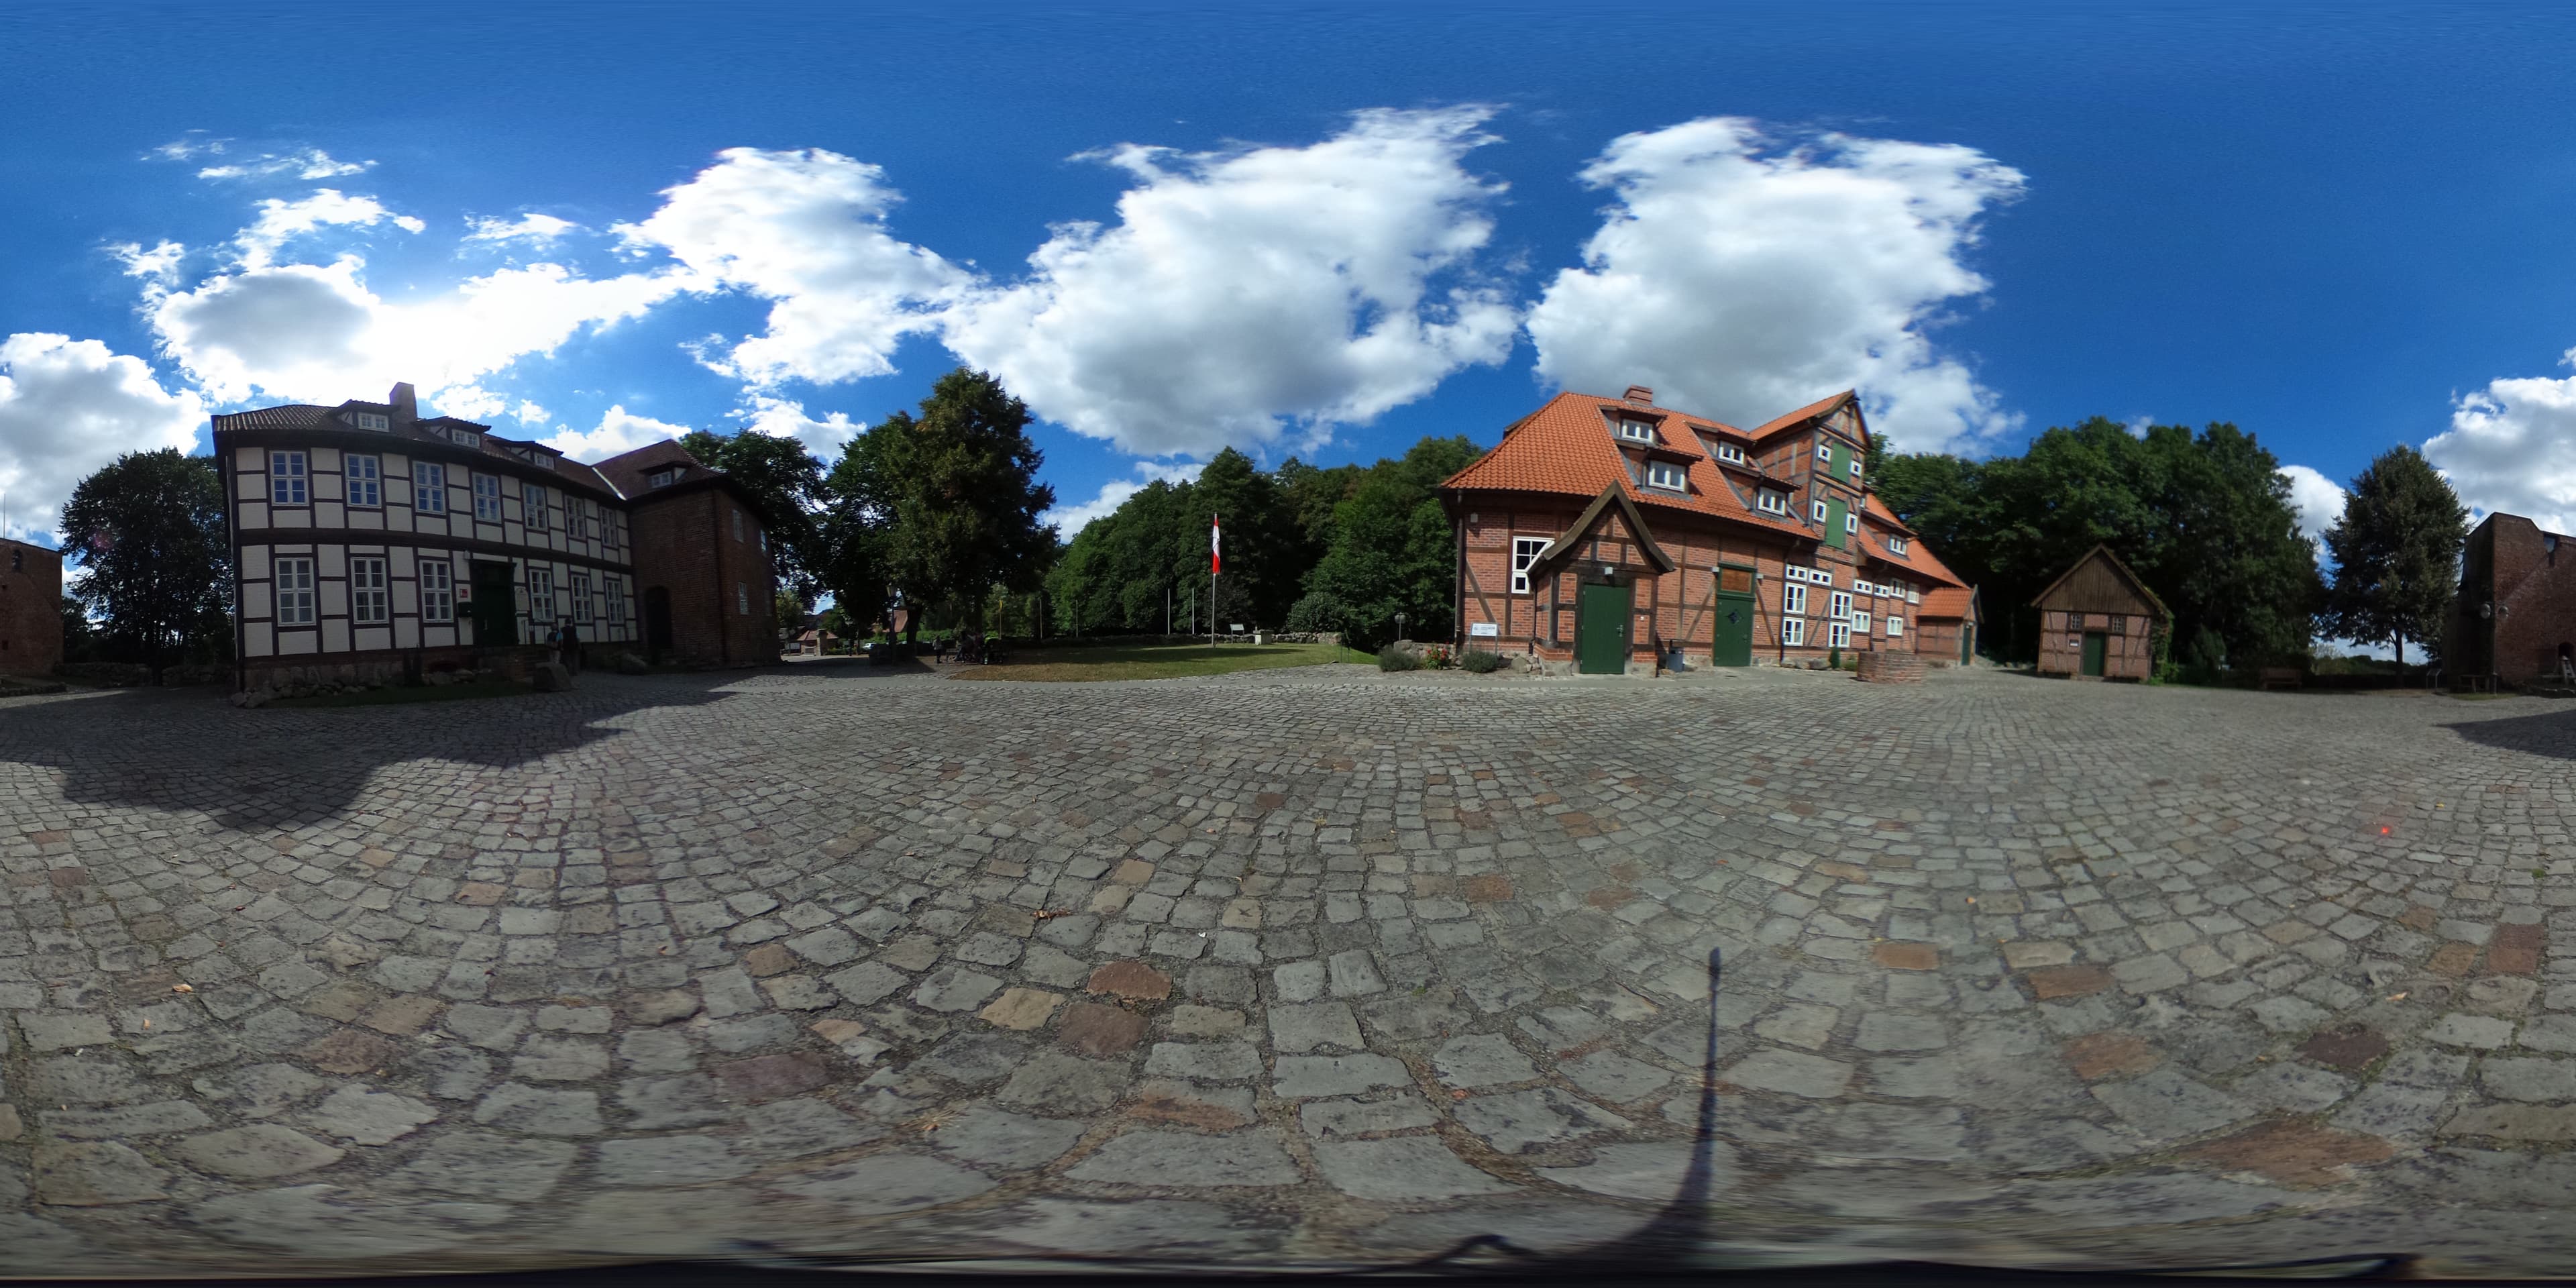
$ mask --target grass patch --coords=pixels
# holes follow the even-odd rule
[[[416,687],[398,686],[295,698],[277,698],[261,705],[269,707],[314,708],[357,707],[500,697],[533,693],[533,686],[508,680],[492,680],[440,686],[426,685]]]
[[[972,680],[1092,681],[1170,678],[1346,662],[1370,663],[1373,656],[1335,645],[1315,644],[1156,644],[1124,646],[1095,646],[1060,649],[1027,649],[1009,652],[1002,664],[961,668],[956,678]]]

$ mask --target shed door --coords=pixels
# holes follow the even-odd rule
[[[1629,586],[1586,583],[1579,589],[1576,650],[1580,674],[1620,674],[1626,670],[1629,647],[1631,590]]]
[[[2107,645],[2107,633],[2099,631],[2088,631],[2083,635],[2081,674],[2090,677],[2104,676]]]
[[[1721,567],[1718,573],[1712,658],[1714,665],[1739,667],[1751,665],[1755,614],[1752,569]]]

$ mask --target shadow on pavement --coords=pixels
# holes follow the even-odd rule
[[[2566,710],[2485,720],[2461,720],[2441,726],[2457,733],[2465,740],[2479,745],[2529,754],[2576,760],[2576,706]]]

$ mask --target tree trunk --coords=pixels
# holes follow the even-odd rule
[[[2402,628],[2393,630],[2394,648],[2394,654],[2399,676],[2404,674],[2403,648],[2404,636]]]

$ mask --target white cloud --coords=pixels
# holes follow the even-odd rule
[[[719,372],[764,389],[791,378],[825,383],[890,373],[892,352],[904,335],[931,327],[937,306],[965,284],[966,273],[934,253],[894,238],[885,230],[885,214],[901,199],[878,167],[826,150],[778,151],[738,148],[720,152],[718,163],[665,192],[664,205],[644,222],[613,227],[629,250],[663,249],[699,277],[699,289],[734,289],[772,301],[765,334],[701,350],[701,360]]]
[[[1074,505],[1058,505],[1040,515],[1040,524],[1055,524],[1062,539],[1070,540],[1092,521],[1107,516],[1155,479],[1174,484],[1195,481],[1204,466],[1200,464],[1163,465],[1151,462],[1138,462],[1135,467],[1136,478],[1113,480],[1103,485],[1092,500]]]
[[[296,201],[271,198],[259,202],[259,215],[234,238],[244,266],[255,269],[269,265],[286,240],[329,226],[369,226],[386,221],[416,234],[426,227],[418,218],[394,215],[371,196],[350,197],[333,188],[316,189],[312,197]]]
[[[495,218],[477,218],[469,221],[470,231],[464,239],[469,242],[502,243],[512,241],[524,241],[539,247],[548,245],[568,232],[578,230],[580,225],[555,217],[533,212],[523,214],[517,221],[505,221]]]
[[[2302,534],[2322,541],[2323,535],[2339,520],[2345,506],[2347,493],[2341,487],[2315,469],[2302,465],[2280,467],[2279,473],[2288,481],[2290,488],[2289,502],[2297,517],[2298,529]],[[2326,557],[2320,547],[2319,559]]]
[[[2523,515],[2547,530],[2565,532],[2576,522],[2576,376],[2564,378],[2533,377],[2493,379],[2486,388],[2455,398],[2450,429],[2424,443],[2422,453],[2450,482],[2478,520],[2495,511]],[[2561,362],[2576,367],[2576,349],[2570,349]]]
[[[1119,199],[1117,226],[1068,222],[1029,258],[1034,273],[1016,285],[978,290],[947,313],[943,333],[952,350],[996,375],[1045,418],[1142,455],[1211,455],[1226,445],[1261,446],[1291,434],[1320,439],[1335,423],[1362,423],[1425,394],[1460,367],[1501,362],[1511,346],[1516,316],[1501,294],[1460,279],[1494,227],[1485,211],[1503,190],[1466,172],[1464,155],[1487,141],[1484,109],[1360,112],[1345,131],[1316,145],[1191,154],[1129,144],[1097,155],[1138,181]]]
[[[1848,387],[1860,389],[1874,429],[1907,451],[1971,447],[2019,424],[1961,360],[1938,350],[1927,335],[1950,302],[1982,296],[1990,284],[1961,260],[1976,243],[1978,217],[2022,192],[2023,175],[1967,147],[1825,135],[1784,148],[1744,119],[1712,118],[1619,137],[1580,175],[1585,183],[1614,192],[1618,201],[1584,249],[1583,266],[1561,272],[1528,317],[1541,376],[1564,388],[1612,395],[1632,383],[1653,386],[1660,402],[1749,426]]]
[[[203,137],[206,131],[192,130],[179,139],[156,147],[146,154],[146,159],[175,160],[187,160],[202,155],[223,154],[231,140]]]
[[[595,429],[579,432],[563,429],[542,441],[576,460],[592,463],[670,438],[677,438],[691,432],[691,427],[661,421],[628,413],[620,404],[608,409]]]
[[[831,412],[819,420],[808,415],[802,403],[753,392],[747,396],[745,408],[735,414],[744,420],[747,429],[777,437],[796,437],[828,467],[837,460],[842,448],[867,426],[856,423],[844,412]]]
[[[109,245],[108,252],[119,261],[126,276],[146,279],[147,290],[167,288],[177,280],[179,265],[185,254],[185,247],[174,241],[163,239],[149,250],[134,242]]]
[[[317,148],[307,148],[284,154],[265,154],[248,161],[203,168],[197,173],[200,179],[262,178],[285,175],[302,180],[320,180],[358,174],[374,167],[375,161],[340,162]],[[157,150],[161,155],[175,159],[182,159],[195,153],[169,151],[180,144],[172,144]],[[221,143],[200,150],[218,153],[223,151]]]
[[[523,425],[539,425],[552,418],[547,409],[531,400],[523,400],[511,411],[511,415]]]
[[[0,494],[5,494],[5,534],[34,535],[52,530],[76,482],[126,452],[192,447],[207,412],[194,391],[167,392],[140,358],[116,354],[99,342],[43,333],[19,333],[0,341]]]

